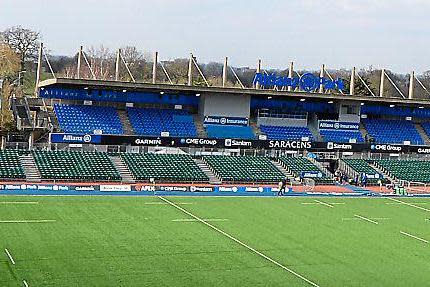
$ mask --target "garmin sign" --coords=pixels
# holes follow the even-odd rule
[[[316,76],[311,73],[306,73],[299,77],[290,78],[286,76],[279,76],[274,73],[270,74],[256,73],[254,79],[254,85],[259,84],[263,87],[276,87],[281,88],[286,87],[299,88],[304,91],[309,92],[313,91],[319,88],[321,84],[325,90],[338,90],[342,91],[345,87],[343,80],[339,78],[335,80],[320,77]]]
[[[248,118],[232,117],[211,116],[210,116],[205,116],[204,121],[204,125],[234,125],[247,126],[248,124]]]
[[[358,130],[359,128],[359,124],[357,123],[346,122],[330,121],[319,121],[319,129],[322,130]]]

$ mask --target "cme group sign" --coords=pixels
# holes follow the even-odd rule
[[[299,77],[290,78],[286,76],[279,76],[274,73],[270,74],[256,73],[254,79],[253,85],[260,84],[263,88],[272,87],[276,87],[281,88],[286,87],[290,87],[294,89],[298,87],[303,91],[310,92],[318,89],[321,84],[325,90],[337,90],[342,91],[345,87],[343,80],[339,78],[334,80],[326,78],[316,76],[311,73],[306,73]]]

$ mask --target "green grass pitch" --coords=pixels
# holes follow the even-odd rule
[[[1,196],[0,201],[0,287],[23,286],[23,279],[31,286],[263,286],[329,286],[430,286],[430,200],[423,198],[348,198],[334,197],[268,198],[246,197],[164,197],[179,207],[212,225],[217,230],[197,220],[178,208],[156,197],[118,197],[114,196],[96,197],[45,197]],[[4,249],[9,251],[16,264],[12,264]],[[32,220],[49,220],[45,222],[16,222]]]

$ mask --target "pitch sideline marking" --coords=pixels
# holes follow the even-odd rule
[[[379,224],[378,222],[368,218],[355,214],[354,216],[364,220],[370,222],[374,224]]]
[[[5,249],[5,251],[9,259],[14,266],[16,264],[12,256],[8,250],[9,249]]]
[[[428,243],[430,242],[426,240],[413,235],[402,231],[400,231],[400,233],[407,236],[418,240],[426,243]]]
[[[326,203],[322,201],[314,199],[316,200],[313,200],[319,204],[332,208],[335,207],[333,205]]]
[[[300,204],[305,205],[320,205],[320,203],[316,202],[303,202]],[[333,202],[335,203],[328,203],[326,204],[335,205],[343,205],[346,203]]]
[[[56,220],[0,220],[0,223],[43,223],[56,222]]]
[[[39,204],[39,202],[31,201],[1,201],[0,204]]]
[[[25,287],[29,287],[28,282],[27,284],[26,280],[23,280],[23,283]]]
[[[160,202],[148,202],[144,203],[144,205],[169,205],[168,203]],[[191,205],[195,203],[186,202],[183,202],[181,203],[176,203],[179,205]]]
[[[229,234],[225,232],[188,211],[172,202],[161,196],[157,197],[164,201],[168,203],[172,206],[176,208],[195,219],[221,234],[227,237],[235,242],[251,251],[267,260],[281,268],[296,276],[306,282],[315,287],[320,287],[320,286],[308,279],[291,269],[285,266],[264,254],[246,244]]]
[[[409,203],[403,201],[388,197],[388,199],[389,199],[398,203],[413,207],[415,208],[429,212],[430,212],[430,210],[426,208],[419,206]]]
[[[202,219],[203,221],[208,222],[226,221],[228,221],[228,219],[222,218],[210,218],[206,219]],[[193,219],[174,219],[171,221],[176,222],[196,222],[199,220]]]

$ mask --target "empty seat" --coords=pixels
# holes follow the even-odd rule
[[[350,140],[355,140],[356,143],[361,143],[365,142],[360,131],[358,130],[354,131],[354,130],[350,131],[346,130],[327,130],[321,129],[320,132],[325,142],[333,142],[348,143],[352,141]]]
[[[321,173],[321,177],[317,177],[313,178],[316,183],[333,183],[332,179],[323,171],[317,166],[308,159],[301,157],[280,157],[279,162],[297,178],[301,177],[302,173],[311,172]]]
[[[121,179],[120,175],[113,163],[106,153],[96,152],[80,152],[58,151],[34,151],[33,154],[37,167],[43,179],[58,180],[92,181],[120,181]]]
[[[112,107],[89,106],[73,105],[67,105],[55,104],[54,108],[60,127],[64,132],[73,133],[87,133],[92,134],[95,130],[99,130],[104,134],[123,134],[123,129],[116,109]]]
[[[126,153],[121,155],[132,174],[135,180],[142,181],[148,181],[152,178],[157,181],[176,182],[208,182],[209,180],[208,176],[199,168],[190,155],[184,154],[142,154]]]
[[[227,182],[256,182],[277,183],[285,177],[280,170],[278,170],[268,158],[259,156],[207,156],[202,157],[218,177]]]
[[[384,159],[374,161],[386,172],[390,175],[400,180],[403,180],[415,182],[430,183],[430,161],[416,160],[394,160]]]
[[[23,167],[21,164],[19,157],[19,152],[15,150],[0,150],[0,178],[3,179],[9,180],[10,179],[21,179],[25,178],[25,175]]]
[[[422,145],[424,144],[423,140],[419,134],[413,122],[405,120],[392,120],[372,119],[368,119],[364,121],[365,127],[369,135],[374,139],[376,143],[397,144],[403,144],[404,141],[409,141],[413,144],[418,145]]]
[[[137,108],[128,108],[127,110],[130,122],[136,134],[141,135],[160,136],[162,132],[169,132],[169,135],[173,137],[197,137],[197,132],[192,115],[187,110],[165,109]]]
[[[277,126],[261,125],[260,128],[262,132],[266,135],[269,140],[300,140],[305,137],[309,139],[309,141],[313,141],[313,136],[308,127],[288,126]]]
[[[223,139],[227,138],[242,139],[255,139],[255,136],[253,132],[251,127],[247,126],[237,126],[217,125],[207,125],[206,129],[208,137],[213,138],[218,138]]]

